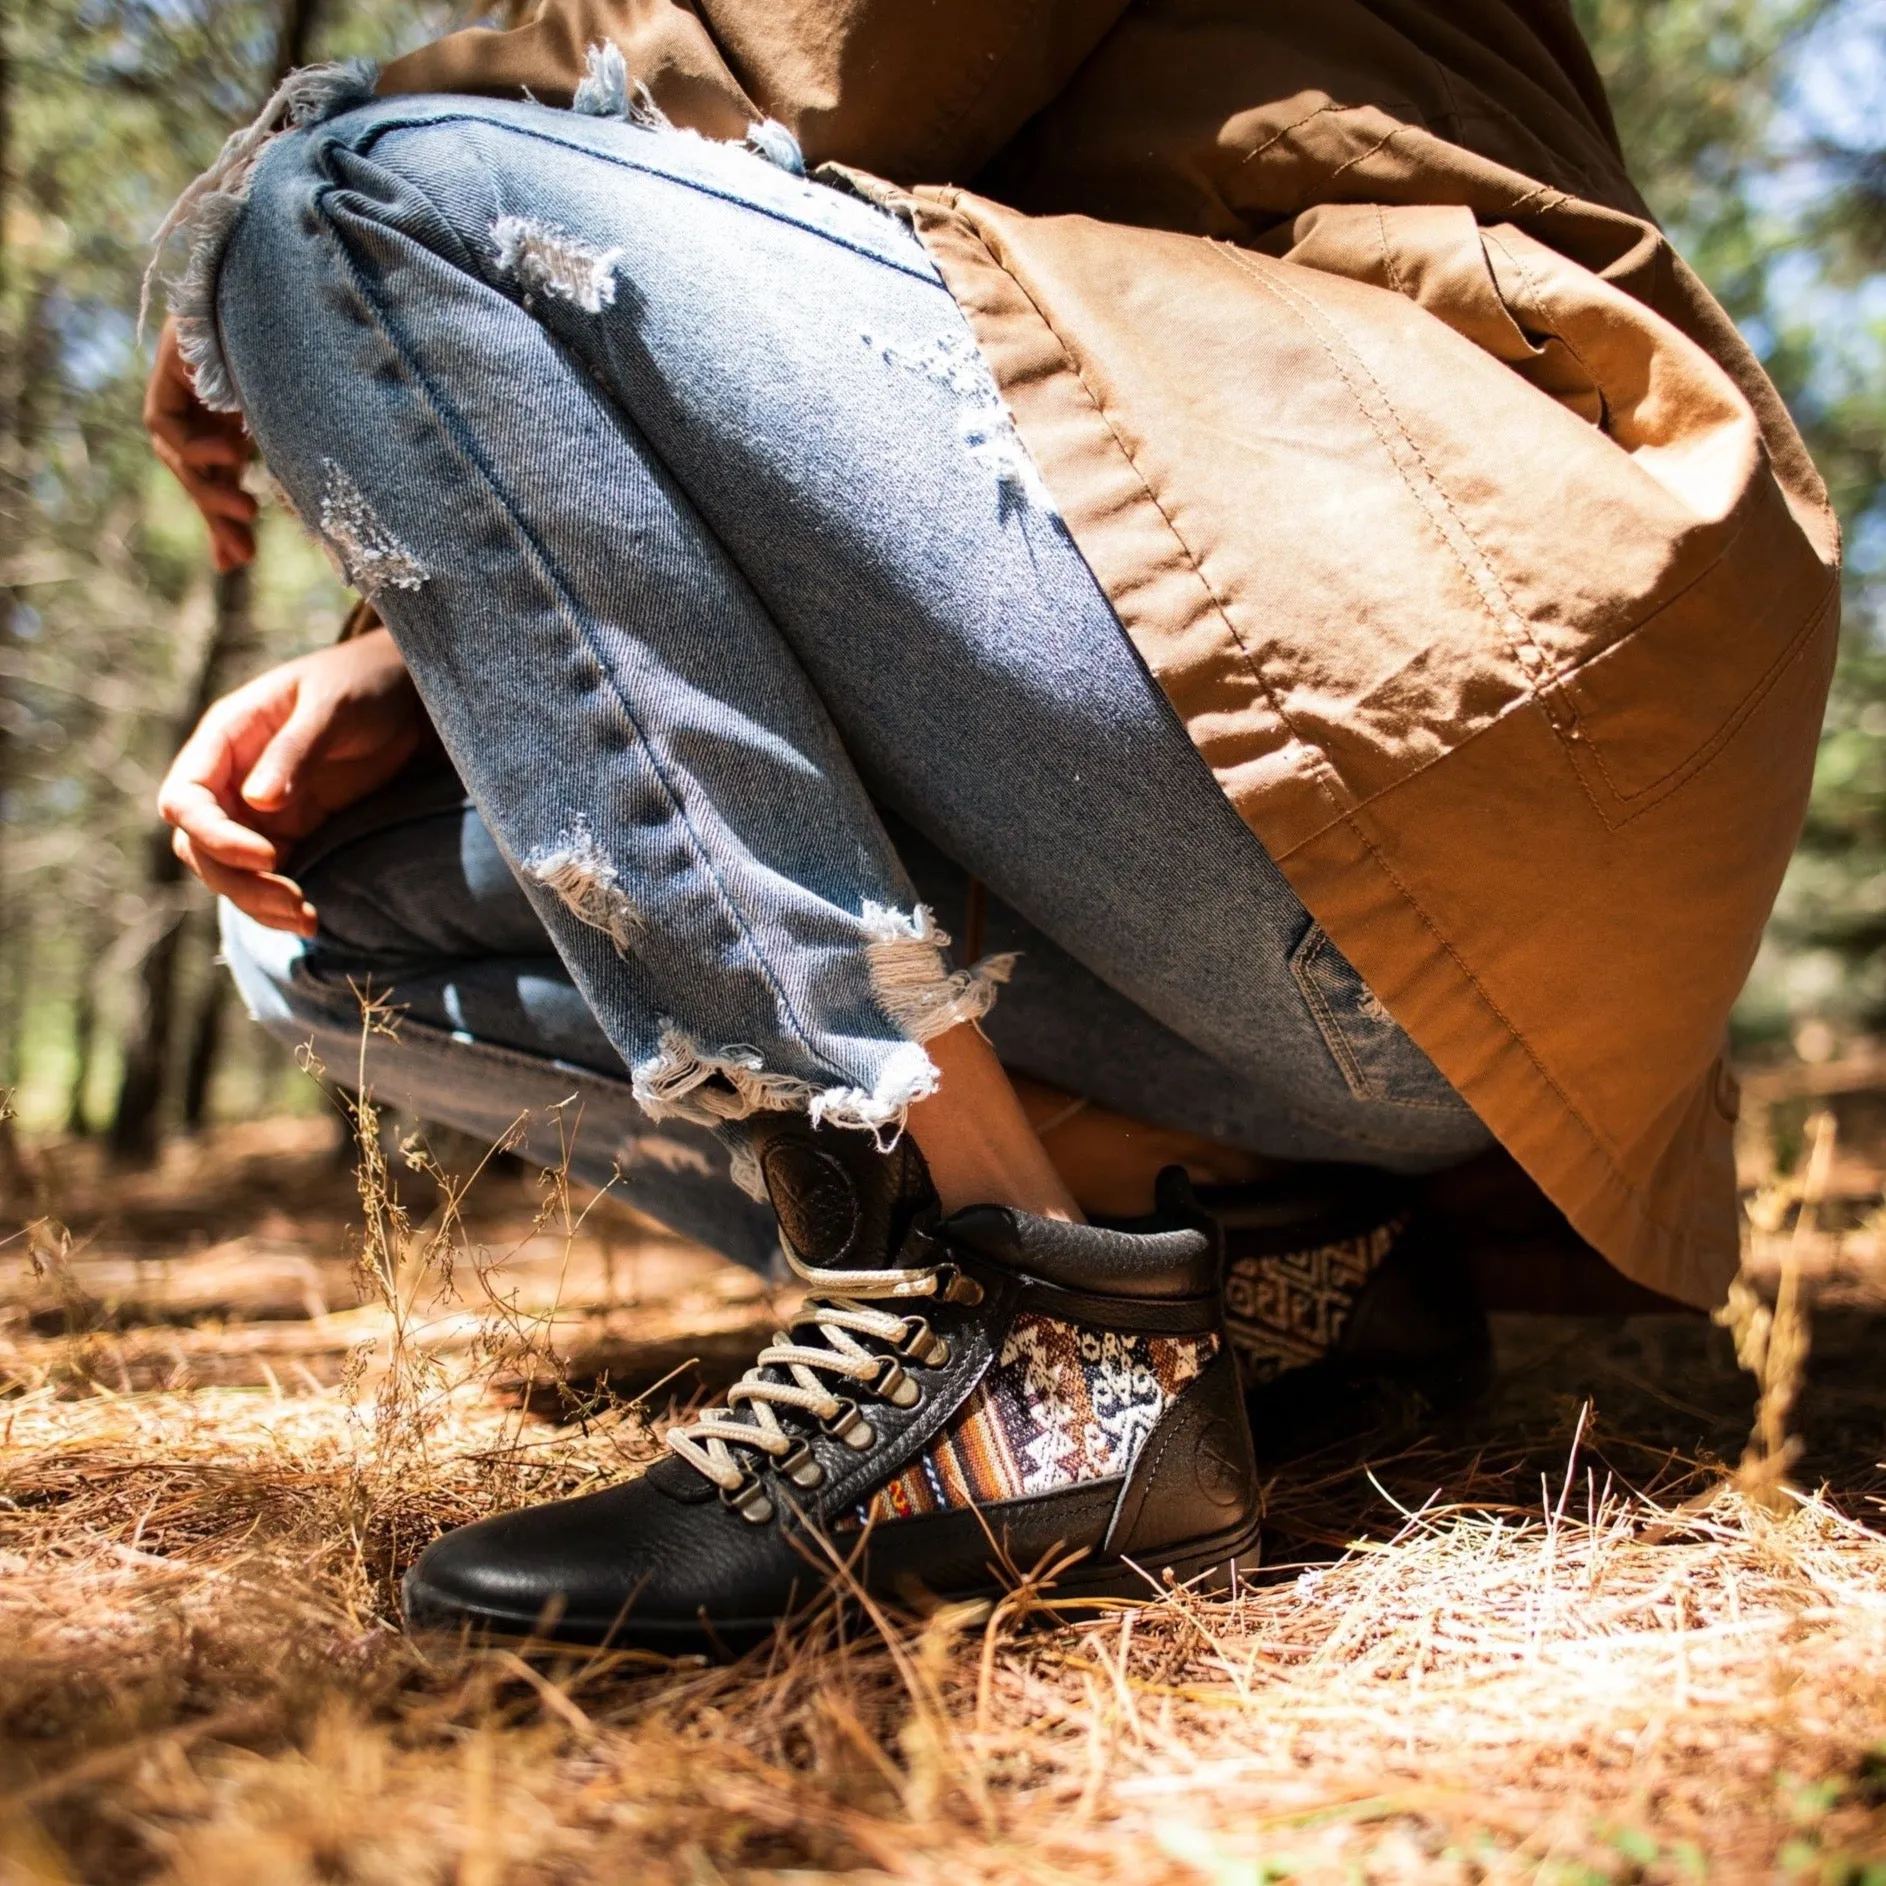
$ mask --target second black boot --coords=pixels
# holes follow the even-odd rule
[[[772,1114],[749,1124],[790,1263],[810,1287],[806,1303],[719,1406],[669,1434],[670,1454],[637,1479],[581,1498],[516,1511],[445,1535],[408,1572],[404,1598],[410,1622],[678,1653],[737,1653],[817,1601],[833,1582],[835,1557],[866,1590],[899,1598],[993,1596],[1007,1574],[1078,1555],[1055,1579],[1057,1596],[1148,1597],[1166,1577],[1216,1590],[1256,1563],[1259,1495],[1238,1374],[1223,1323],[1218,1238],[1176,1169],[1162,1178],[1158,1212],[1124,1226],[1071,1225],[989,1205],[942,1216],[920,1154],[908,1137],[886,1155],[866,1136]]]
[[[1450,1413],[1474,1401],[1491,1380],[1493,1355],[1489,1323],[1464,1256],[1421,1210],[1413,1183],[1376,1168],[1333,1164],[1306,1166],[1274,1181],[1203,1191],[1199,1199],[1218,1222],[1226,1244],[1227,1329],[1246,1381],[1248,1409],[1259,1457],[1279,1462],[1368,1429]]]

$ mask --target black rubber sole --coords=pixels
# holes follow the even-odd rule
[[[574,1646],[607,1652],[651,1654],[663,1658],[703,1657],[727,1662],[771,1640],[782,1623],[811,1615],[811,1606],[781,1617],[667,1619],[638,1616],[631,1609],[609,1620],[565,1616],[529,1618],[467,1607],[429,1589],[414,1567],[402,1581],[402,1610],[409,1631],[523,1646]],[[1221,1595],[1261,1566],[1261,1526],[1254,1521],[1241,1530],[1187,1543],[1144,1563],[1119,1559],[1069,1568],[1046,1593],[1052,1605],[1045,1615],[1065,1622],[1082,1616],[1079,1601],[1155,1600],[1169,1582],[1207,1596]],[[994,1583],[937,1595],[945,1602],[1002,1598],[1007,1588]]]

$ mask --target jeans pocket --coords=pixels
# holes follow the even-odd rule
[[[1465,1115],[1471,1111],[1443,1074],[1394,1019],[1318,923],[1312,922],[1290,958],[1290,970],[1329,1052],[1351,1093],[1359,1100]]]

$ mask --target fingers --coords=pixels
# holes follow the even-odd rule
[[[196,396],[193,379],[177,343],[174,322],[167,321],[161,334],[152,375],[147,386],[143,416],[158,458],[178,479],[210,527],[213,558],[223,572],[253,559],[255,546],[252,525],[258,510],[256,502],[240,485],[241,472],[252,450],[239,416],[210,412]]]
[[[220,432],[188,437],[177,448],[179,456],[185,465],[195,470],[206,471],[219,467],[238,472],[247,463],[249,452],[243,439]]]
[[[290,663],[265,674],[210,706],[174,760],[158,792],[158,813],[174,827],[172,845],[177,857],[211,889],[266,926],[311,937],[317,915],[297,884],[279,873],[282,847],[254,826],[258,811],[240,797],[235,782],[255,771],[283,732],[301,722],[288,747],[312,745],[325,714],[311,710],[301,683],[301,663]],[[277,769],[285,795],[293,780],[293,760]]]
[[[176,477],[209,527],[212,552],[218,570],[225,571],[254,559],[255,547],[253,524],[260,511],[256,499],[236,482],[247,448],[211,437],[179,443],[155,433],[152,442],[157,457]]]
[[[333,724],[333,702],[317,686],[304,684],[297,688],[293,711],[271,737],[240,786],[242,800],[260,812],[274,812],[284,807],[292,796],[299,774]]]
[[[234,869],[196,848],[187,832],[180,829],[173,834],[173,847],[181,861],[213,891],[264,926],[311,938],[318,927],[317,913],[298,885],[281,874]]]
[[[231,817],[211,790],[199,783],[187,782],[166,791],[160,800],[160,813],[191,844],[193,855],[210,859],[235,870],[254,873],[271,871],[280,861],[276,845],[265,836]]]
[[[226,574],[232,570],[253,562],[257,552],[254,531],[246,526],[223,521],[210,527],[212,561],[219,574]]]
[[[233,520],[246,525],[258,516],[259,506],[253,496],[237,484],[226,483],[214,476],[191,476],[184,480],[187,489],[207,520],[214,526],[223,520]]]
[[[225,468],[220,459],[227,456],[225,446],[214,440],[188,441],[184,446],[155,433],[152,442],[157,457],[182,485],[210,529],[212,553],[218,569],[224,571],[253,560],[255,550],[254,521],[260,511],[256,499],[236,482],[237,470]],[[200,446],[208,454],[207,469],[199,469],[191,460],[191,451]]]
[[[279,863],[276,845],[242,817],[244,807],[235,790],[236,778],[251,768],[276,726],[293,714],[293,697],[269,688],[269,676],[212,705],[175,758],[158,792],[158,814],[190,837],[195,850],[237,870],[270,871]]]

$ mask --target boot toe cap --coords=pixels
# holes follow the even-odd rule
[[[460,1528],[434,1541],[406,1574],[401,1591],[406,1622],[415,1629],[475,1629],[514,1635],[580,1633],[593,1640],[634,1607],[652,1579],[653,1567],[631,1541],[620,1538],[608,1512],[593,1510],[593,1500],[577,1500],[518,1510]]]
[[[716,1501],[687,1502],[665,1495],[652,1475],[602,1492],[515,1511],[457,1529],[432,1543],[405,1576],[402,1605],[408,1625],[417,1630],[473,1631],[514,1637],[535,1636],[678,1655],[716,1648],[716,1627],[747,1628],[788,1610],[804,1581],[805,1564],[771,1526],[749,1531]]]

